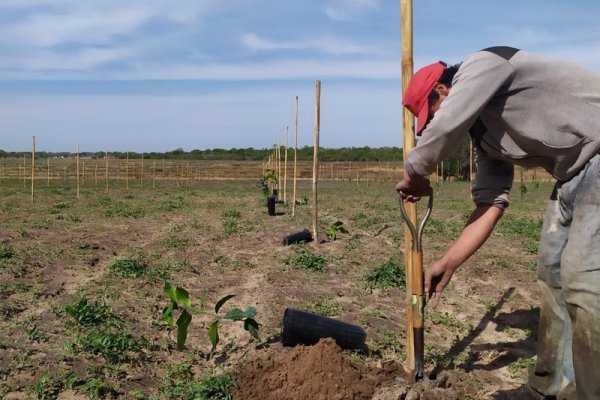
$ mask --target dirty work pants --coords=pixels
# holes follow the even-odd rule
[[[556,195],[549,202],[540,243],[538,263],[538,276],[541,292],[540,318],[537,353],[537,363],[530,377],[530,385],[539,393],[561,399],[591,400],[600,398],[600,154],[589,161],[580,173],[567,182],[556,184]]]

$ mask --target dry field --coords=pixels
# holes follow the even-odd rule
[[[278,384],[266,378],[268,362],[279,369],[280,386],[296,377],[311,384],[311,398],[403,398],[393,376],[401,375],[405,352],[405,293],[401,279],[404,256],[403,230],[392,179],[352,181],[348,178],[319,182],[319,215],[321,232],[338,220],[348,231],[325,243],[282,246],[282,237],[311,226],[310,181],[300,180],[296,216],[291,216],[291,205],[277,205],[278,216],[268,217],[265,197],[258,183],[260,162],[252,168],[252,179],[160,179],[127,177],[111,181],[107,192],[102,179],[97,183],[87,174],[77,199],[73,177],[45,180],[41,170],[34,204],[30,197],[30,182],[17,178],[0,180],[0,399],[58,399],[115,398],[144,399],[271,399],[267,384]],[[433,389],[423,389],[420,398],[513,399],[522,394],[527,368],[533,361],[538,317],[535,258],[542,216],[551,185],[545,182],[516,184],[510,209],[487,244],[457,272],[437,310],[426,309],[426,359],[428,372],[444,375],[448,381]],[[278,341],[285,307],[299,308],[358,324],[367,330],[367,349],[361,352],[342,351],[325,343],[317,353],[301,348],[283,348]],[[425,265],[440,255],[460,230],[472,208],[468,183],[446,182],[436,187],[433,215],[423,235]],[[192,319],[183,351],[176,350],[176,329],[170,329],[162,314],[171,301],[164,291],[165,280],[190,292]],[[251,314],[255,308],[260,340],[246,333],[241,322],[222,318],[235,307]],[[212,354],[207,329],[218,318],[220,341]],[[352,393],[346,391],[345,374],[370,384]],[[226,295],[234,295],[216,315],[213,306]],[[336,360],[328,372],[323,353]],[[278,398],[303,398],[291,391]],[[315,368],[323,374],[314,380]],[[291,183],[286,198],[291,199]]]

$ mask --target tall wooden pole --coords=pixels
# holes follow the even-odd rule
[[[35,136],[33,136],[32,139],[32,152],[31,173],[31,199],[32,203],[34,202],[35,198]]]
[[[49,187],[50,177],[50,158],[47,158],[47,187]]]
[[[128,152],[126,152],[126,160],[125,171],[126,189],[128,192],[129,188],[128,180],[129,174],[129,159]]]
[[[109,175],[108,170],[108,156],[106,151],[105,154],[105,193],[108,193],[109,187],[108,179]]]
[[[317,201],[318,197],[317,193],[318,173],[318,156],[319,144],[320,122],[320,104],[321,84],[321,80],[315,80],[315,121],[314,134],[315,138],[314,143],[313,168],[313,218],[313,235],[315,243],[319,244],[318,235],[318,220]]]
[[[287,172],[288,150],[288,126],[286,126],[286,136],[285,145],[284,150],[285,148],[284,163],[284,175],[283,194],[283,198],[284,204],[287,204]]]
[[[79,166],[80,160],[80,148],[78,143],[77,148],[77,155],[76,168],[77,172],[76,187],[76,198],[79,198],[80,194],[80,180],[79,182],[80,176],[80,170]]]
[[[140,188],[143,188],[144,172],[144,153],[142,153],[141,156],[141,162],[140,179]]]
[[[402,92],[404,93],[408,85],[413,74],[413,19],[412,0],[401,0],[401,24],[402,64],[401,68],[402,76]],[[411,301],[413,290],[412,282],[413,268],[411,257],[405,257],[407,282],[407,304],[406,313],[407,317],[406,330],[407,356],[408,370],[414,370],[415,366],[414,349],[413,323]],[[414,118],[410,111],[403,107],[403,156],[406,161],[408,154],[415,144],[414,133]],[[404,223],[405,251],[405,255],[411,254],[412,244],[412,237],[408,226]],[[416,203],[407,203],[405,207],[410,220],[416,225]]]
[[[297,158],[298,136],[298,113],[299,107],[298,96],[296,96],[295,120],[295,134],[294,157],[294,174],[293,187],[292,210],[292,216],[295,216],[296,194],[297,169]]]

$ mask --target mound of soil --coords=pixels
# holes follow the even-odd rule
[[[394,363],[386,363],[381,368],[361,366],[360,368],[354,365],[332,338],[327,338],[312,346],[300,346],[280,352],[269,352],[249,361],[245,366],[236,380],[238,388],[234,398],[248,400],[292,400],[305,399],[318,400],[371,399],[377,386],[383,382],[392,380],[397,376],[406,374],[401,366]]]

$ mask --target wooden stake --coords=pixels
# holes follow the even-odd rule
[[[126,188],[127,192],[129,189],[128,179],[129,175],[129,161],[128,152],[126,152],[126,163],[125,167],[126,173],[125,171]]]
[[[318,220],[317,201],[318,197],[317,190],[318,178],[317,180],[318,168],[318,156],[319,144],[320,122],[320,105],[321,83],[318,79],[315,82],[315,121],[314,134],[315,138],[314,143],[313,168],[313,234],[315,243],[319,244],[318,233]]]
[[[284,177],[283,194],[283,198],[284,204],[287,204],[287,171],[288,151],[288,126],[286,126],[286,137],[285,146],[284,167]]]
[[[31,173],[31,199],[32,203],[34,203],[35,197],[35,136],[33,136],[32,141],[32,152]]]
[[[78,143],[77,147],[76,170],[77,174],[76,183],[76,198],[79,198],[80,194],[80,183],[79,179],[80,171],[79,167],[80,157],[80,148]]]
[[[47,158],[47,187],[49,187],[50,177],[50,158]]]
[[[105,193],[108,193],[109,187],[108,179],[109,175],[108,170],[108,159],[107,152],[105,152]]]
[[[402,91],[404,92],[409,83],[413,73],[413,19],[412,0],[401,0],[401,32],[402,54]],[[414,349],[413,321],[412,314],[411,299],[413,292],[412,279],[408,279],[406,291],[407,295],[407,304],[406,313],[407,317],[406,330],[407,356],[407,364],[409,370],[414,370],[415,366]],[[403,108],[403,150],[404,160],[406,160],[409,152],[413,148],[415,143],[414,136],[414,116],[405,108]],[[406,223],[404,225],[405,249],[405,255],[411,254],[412,244],[412,237],[409,229]],[[407,203],[405,208],[410,219],[415,226],[416,224],[416,203]],[[405,257],[406,267],[406,277],[413,277],[413,268],[411,257]]]
[[[278,174],[277,172],[278,182],[277,186],[278,192],[278,196],[281,196],[281,192],[280,194],[281,188],[281,147],[279,141],[277,143],[277,166]]]
[[[298,135],[298,96],[296,96],[295,122],[295,134],[294,157],[294,171],[293,190],[293,194],[292,203],[293,201],[292,210],[292,216],[295,216],[296,194],[297,169],[297,157]]]
[[[153,181],[152,188],[155,189],[156,173],[156,161],[153,161]]]
[[[141,163],[140,180],[140,188],[143,188],[144,169],[144,153],[142,153],[141,156]]]
[[[142,153],[142,163],[140,171],[140,189],[143,189],[144,187],[144,153]]]

